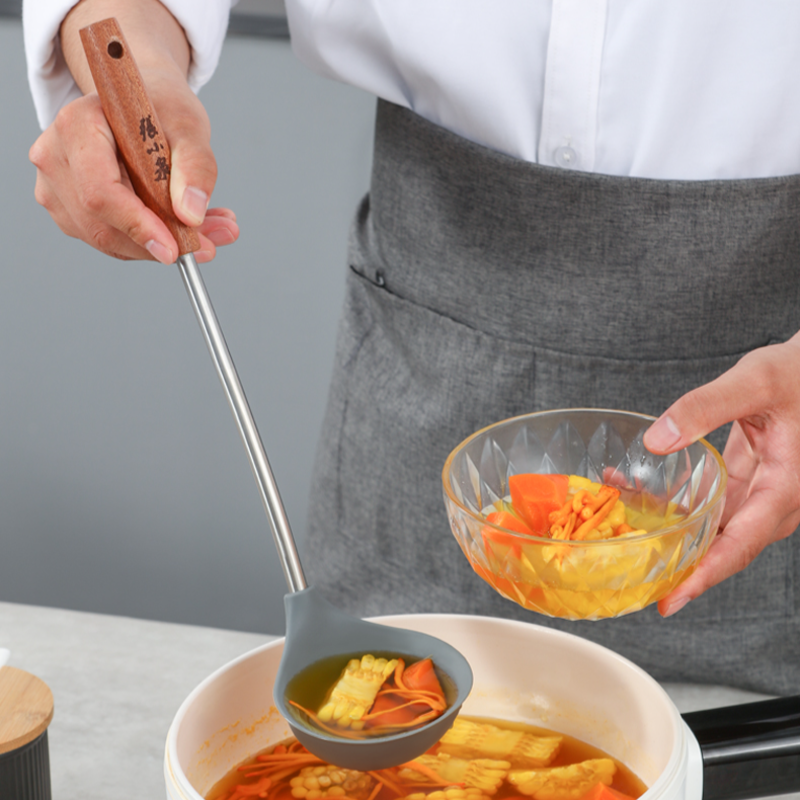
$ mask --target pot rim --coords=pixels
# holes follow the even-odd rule
[[[684,783],[686,779],[690,731],[684,722],[676,706],[661,685],[647,672],[630,660],[604,646],[570,633],[532,623],[480,615],[410,613],[365,618],[371,621],[403,627],[411,627],[414,621],[429,620],[444,623],[470,623],[505,628],[510,631],[536,628],[537,635],[570,640],[577,646],[585,648],[589,652],[601,653],[603,658],[618,662],[619,667],[633,672],[660,695],[670,713],[673,728],[672,747],[667,764],[639,800],[649,800],[660,795],[663,790],[673,782]],[[278,637],[233,659],[220,667],[200,682],[185,699],[177,711],[168,731],[165,746],[164,772],[171,800],[205,800],[190,783],[178,759],[177,736],[183,720],[198,696],[211,684],[225,673],[262,652],[282,647],[285,637]],[[176,789],[181,793],[175,796],[171,789]]]

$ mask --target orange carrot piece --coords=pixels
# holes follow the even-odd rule
[[[608,499],[606,503],[600,507],[590,519],[584,522],[575,530],[572,536],[572,540],[583,540],[591,530],[597,527],[608,514],[616,503],[616,497],[613,496]]]
[[[378,781],[376,781],[375,785],[367,799],[368,800],[374,800],[383,788],[383,784]]]
[[[572,512],[572,500],[570,499],[569,501],[565,502],[561,508],[557,511],[549,513],[549,521],[554,524],[564,525],[568,517]]]
[[[482,529],[482,536],[485,548],[489,553],[494,552],[498,558],[504,558],[506,547],[510,548],[513,556],[520,558],[521,550],[519,540],[514,536],[487,526]],[[486,521],[515,532],[530,536],[535,535],[526,524],[515,515],[507,511],[500,511],[487,514]]]
[[[486,517],[486,521],[515,532],[527,535],[535,535],[531,529],[518,517],[510,512],[506,511],[491,512]]]
[[[260,795],[268,790],[272,782],[270,778],[264,778],[257,782],[250,784],[242,784],[236,786],[232,797],[251,797]]]
[[[408,667],[402,674],[402,680],[406,688],[414,690],[420,690],[434,692],[444,699],[444,693],[437,676],[431,658],[425,658]]]
[[[389,775],[391,768],[375,771],[370,771],[367,773],[378,781],[381,785],[386,787],[396,794],[399,798],[403,796],[407,793],[393,780],[394,774],[391,779]]]
[[[407,726],[414,723],[418,718],[414,704],[398,703],[396,697],[387,693],[377,697],[370,710],[370,716],[377,719],[368,720],[367,725],[374,721],[375,727],[384,726]]]
[[[583,508],[589,503],[592,496],[591,492],[585,489],[579,489],[572,498],[572,511],[577,514],[580,514]]]
[[[439,716],[447,708],[446,700],[430,657],[417,662],[407,669],[402,659],[398,659],[398,665],[393,675],[385,682],[368,713],[364,718],[366,728],[389,727],[409,727]]]
[[[609,486],[603,485],[596,496],[590,498],[589,502],[585,506],[594,512],[607,502],[609,498],[613,496],[615,500],[620,498],[620,491],[617,489]]]
[[[514,511],[523,519],[536,535],[545,536],[550,526],[550,514],[559,510],[565,502],[569,481],[568,476],[525,473],[511,476],[509,480],[509,488]]]
[[[583,796],[580,800],[636,800],[631,796],[627,795],[602,783],[598,783]]]
[[[628,533],[634,530],[634,528],[626,523],[622,523],[615,529],[614,533],[617,537],[622,534]]]

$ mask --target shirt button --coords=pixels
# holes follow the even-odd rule
[[[556,165],[565,168],[576,168],[578,163],[578,154],[574,149],[568,146],[564,146],[557,148],[554,152],[554,157]]]

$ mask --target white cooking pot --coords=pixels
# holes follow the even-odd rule
[[[649,788],[641,800],[700,800],[703,796],[703,757],[698,741],[664,690],[644,671],[612,651],[572,635],[530,624],[483,617],[451,615],[411,615],[380,618],[384,624],[421,631],[441,638],[459,649],[473,666],[475,685],[462,710],[467,715],[521,721],[563,732],[597,746],[627,765]],[[165,776],[168,800],[200,800],[228,771],[257,752],[292,735],[273,704],[272,690],[283,647],[283,639],[271,642],[227,664],[202,682],[181,705],[168,734],[165,757]]]

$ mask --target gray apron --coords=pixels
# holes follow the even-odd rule
[[[653,607],[620,619],[595,622],[556,621],[525,610],[497,594],[473,572],[450,532],[442,500],[440,471],[448,454],[465,436],[486,425],[517,414],[560,407],[612,407],[658,415],[683,393],[720,375],[751,349],[784,341],[800,329],[800,177],[730,181],[665,181],[605,176],[540,167],[477,145],[383,100],[378,107],[372,186],[358,210],[351,234],[347,296],[339,332],[335,368],[313,482],[307,547],[309,578],[335,604],[355,614],[442,612],[500,616],[551,626],[603,643],[642,666],[658,680],[724,684],[777,694],[800,692],[800,535],[769,546],[747,569],[712,589],[665,621]],[[721,451],[728,430],[719,430],[709,438]]]

